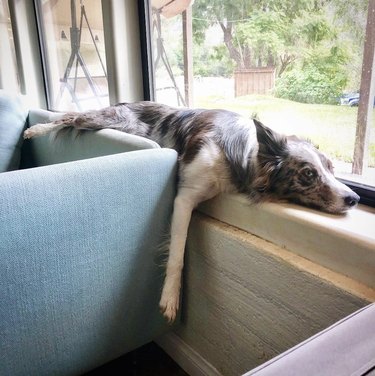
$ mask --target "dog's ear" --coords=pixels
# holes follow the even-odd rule
[[[287,150],[287,141],[286,137],[281,135],[262,124],[259,120],[253,119],[256,129],[257,137],[259,145],[259,151],[258,153],[260,157],[265,157],[269,156],[273,158],[277,157],[281,157],[285,155]]]
[[[301,138],[297,137],[299,136],[293,135],[288,135],[287,137],[286,135],[287,141],[299,142],[302,141]]]
[[[317,149],[318,151],[319,149],[319,145],[313,142],[311,139],[307,138],[302,138],[295,135],[287,135],[286,138],[288,142],[295,142],[306,143],[311,145]]]
[[[277,176],[282,166],[284,161],[288,154],[287,143],[287,138],[270,129],[257,120],[253,119],[256,128],[258,143],[259,144],[258,159],[260,166],[259,172],[253,183],[254,190],[261,195],[259,199],[265,195],[263,194],[268,194],[274,190],[274,184],[277,179]]]

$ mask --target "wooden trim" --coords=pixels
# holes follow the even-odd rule
[[[158,338],[155,342],[159,346],[187,373],[192,376],[222,376],[222,374],[208,362],[197,352],[177,335],[171,332]]]

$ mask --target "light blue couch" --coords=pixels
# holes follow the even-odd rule
[[[70,134],[55,142],[45,137],[22,144],[21,134],[27,117],[31,123],[45,121],[56,115],[43,111],[27,112],[17,100],[0,92],[0,221],[0,376],[29,375],[77,375],[82,374],[148,342],[169,329],[158,309],[158,303],[163,277],[162,258],[158,248],[167,235],[175,192],[176,154],[173,150],[162,149],[150,141],[115,131],[89,132],[72,142]],[[27,169],[15,170],[19,164]]]

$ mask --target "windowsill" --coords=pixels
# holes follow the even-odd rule
[[[249,204],[245,198],[239,195],[233,195],[225,194],[203,203],[199,207],[199,211],[223,222],[241,229],[278,245],[316,263],[355,280],[371,288],[375,288],[375,209],[364,206],[360,206],[344,215],[339,216],[322,213],[295,205],[270,203],[253,206]]]

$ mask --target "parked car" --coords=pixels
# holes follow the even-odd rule
[[[360,105],[359,104],[360,95],[359,92],[352,92],[350,93],[344,93],[340,98],[340,104],[343,105],[347,105],[352,107]],[[374,100],[373,106],[375,107],[375,97]]]
[[[359,100],[359,96],[360,98],[359,92],[352,92],[348,93],[344,93],[340,98],[340,103],[341,105],[358,106]]]

